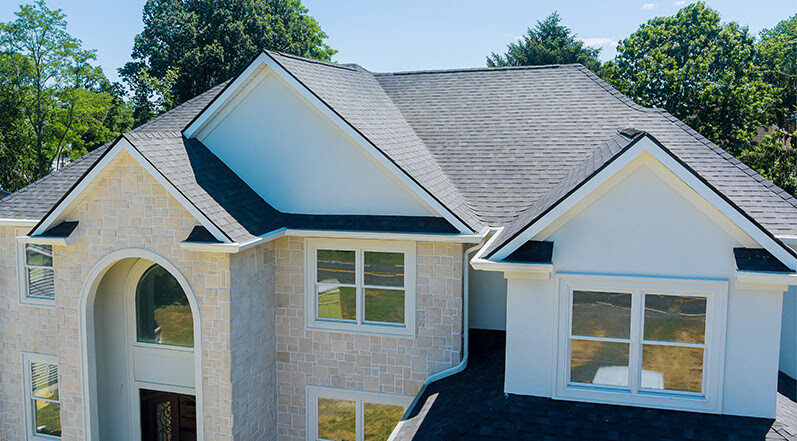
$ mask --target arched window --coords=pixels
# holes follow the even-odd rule
[[[179,283],[169,272],[159,265],[152,265],[144,273],[138,283],[136,291],[136,307],[137,341],[147,343],[189,347],[193,347],[193,320],[190,306],[187,298]]]

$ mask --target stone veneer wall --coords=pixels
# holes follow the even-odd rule
[[[79,325],[79,296],[85,279],[95,263],[110,252],[130,247],[143,248],[162,255],[177,267],[190,283],[198,300],[202,324],[205,440],[210,441],[233,440],[230,344],[230,259],[227,255],[191,252],[178,247],[197,222],[163,187],[126,153],[122,152],[84,192],[84,197],[75,203],[66,219],[79,221],[77,244],[68,247],[54,246],[56,307],[20,305],[18,301],[15,236],[28,233],[29,229],[2,228],[0,234],[0,327],[0,440],[24,440],[23,393],[21,351],[27,351],[58,356],[62,436],[64,441],[76,441],[84,438]]]
[[[276,257],[277,372],[279,417],[278,424],[279,441],[306,440],[306,384],[410,395],[416,395],[428,375],[458,364],[461,358],[462,262],[463,247],[458,244],[434,243],[417,243],[417,301],[416,338],[386,337],[305,329],[304,304],[304,240],[296,238],[283,238],[275,241]]]
[[[275,257],[273,244],[268,243],[231,256],[231,326],[233,405],[233,432],[237,441],[276,440],[277,401],[276,376],[275,281]]]

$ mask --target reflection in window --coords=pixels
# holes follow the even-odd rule
[[[364,402],[364,441],[386,441],[396,425],[401,419],[405,411],[402,406],[372,403]]]
[[[354,401],[326,398],[318,398],[318,438],[322,440],[349,441],[356,441],[356,402]]]
[[[27,281],[27,296],[31,297],[46,298],[52,299],[55,295],[54,286],[53,254],[51,245],[26,244],[25,249],[25,266]]]
[[[136,293],[137,342],[189,347],[193,347],[193,322],[191,310],[188,300],[179,283],[169,272],[159,265],[152,265],[144,274],[139,281]]]
[[[30,362],[31,394],[33,410],[33,420],[35,433],[40,434],[60,437],[61,433],[58,375],[57,365],[55,364],[36,362]]]

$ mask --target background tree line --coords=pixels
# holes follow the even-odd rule
[[[263,48],[329,61],[336,51],[324,42],[327,36],[298,0],[147,0],[143,12],[144,30],[135,37],[130,61],[118,70],[125,85],[110,82],[94,63],[95,54],[67,32],[66,16],[59,10],[50,10],[43,0],[20,7],[13,22],[0,23],[0,189],[15,191],[58,167],[60,158],[72,160],[235,75]],[[616,58],[603,64],[599,59],[600,49],[588,47],[561,23],[557,12],[536,24],[520,40],[509,44],[505,53],[487,56],[487,66],[581,63],[641,105],[664,108],[793,195],[797,187],[797,14],[762,32],[758,38],[737,23],[722,23],[719,13],[700,2],[686,6],[674,16],[654,18],[618,44]]]
[[[510,43],[505,54],[492,54],[486,58],[490,67],[567,63],[581,63],[640,105],[663,108],[791,194],[797,194],[797,14],[762,32],[758,39],[737,23],[722,23],[718,12],[699,2],[684,7],[675,16],[654,18],[618,44],[616,58],[602,64],[598,58],[600,50],[586,46],[566,27],[561,25],[559,15],[555,12],[532,28],[518,41]]]

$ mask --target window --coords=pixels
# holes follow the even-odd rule
[[[21,263],[20,264],[21,272],[20,277],[21,301],[29,303],[52,304],[55,294],[54,284],[53,253],[51,245],[44,245],[28,243],[20,243],[19,246]]]
[[[27,422],[29,438],[60,438],[61,433],[58,373],[57,361],[55,357],[32,354],[23,354],[23,361]]]
[[[721,374],[721,344],[724,333],[724,304],[727,294],[727,285],[721,282],[706,282],[664,281],[655,279],[611,278],[567,276],[560,278],[560,322],[564,338],[560,344],[558,393],[564,397],[598,398],[598,394],[613,395],[618,402],[633,404],[654,404],[657,399],[680,399],[683,407],[710,410],[717,405],[717,389]]]
[[[308,390],[308,441],[386,441],[414,398],[406,396],[372,392],[347,390],[310,386]]]
[[[137,342],[173,346],[193,347],[193,321],[191,309],[186,296],[178,281],[165,269],[158,265],[153,265],[144,272],[138,283],[136,290],[136,326]]]
[[[414,335],[415,287],[415,245],[411,243],[386,244],[381,242],[334,240],[309,240],[307,244],[307,294],[308,326],[327,329],[401,335]]]

